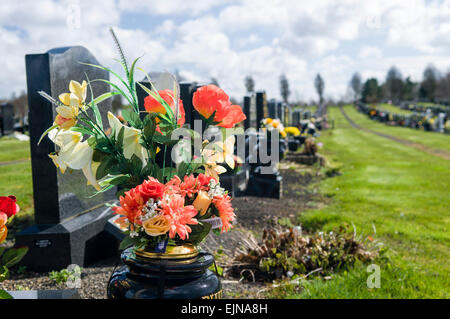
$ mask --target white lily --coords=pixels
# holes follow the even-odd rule
[[[49,155],[52,159],[56,166],[60,168],[61,172],[64,173],[67,167],[74,169],[81,169],[90,184],[100,191],[101,188],[96,179],[94,173],[99,164],[92,161],[93,153],[93,149],[88,145],[87,141],[82,142],[83,137],[81,133],[67,130],[58,131],[54,130],[49,133],[49,137],[60,149],[57,155]]]
[[[140,131],[137,129],[129,127],[121,123],[119,119],[110,112],[108,112],[108,120],[111,127],[115,133],[116,139],[122,127],[124,128],[123,150],[125,158],[130,159],[132,156],[134,154],[140,158],[144,164],[146,163],[145,154],[145,149],[139,143]]]

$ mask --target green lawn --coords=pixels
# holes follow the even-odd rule
[[[400,107],[391,104],[385,103],[381,103],[376,105],[377,109],[386,111],[392,113],[407,115],[412,114],[412,112],[408,110],[401,109]]]
[[[369,119],[367,115],[358,112],[354,107],[349,105],[343,108],[349,117],[362,127],[394,136],[417,143],[436,149],[440,149],[450,151],[450,135],[441,133],[424,131],[416,129],[404,127],[392,126]]]
[[[449,226],[450,218],[450,198],[447,193],[450,188],[450,161],[429,155],[414,148],[351,127],[338,108],[329,107],[329,117],[335,121],[335,129],[324,132],[320,139],[324,144],[323,152],[330,161],[342,164],[341,176],[326,179],[321,185],[321,191],[333,199],[329,205],[321,209],[302,213],[298,219],[305,228],[329,230],[344,223],[354,224],[359,235],[371,235],[389,248],[388,256],[390,261],[382,260],[377,262],[381,268],[381,288],[367,289],[366,282],[368,274],[364,265],[358,266],[348,273],[338,273],[331,280],[313,279],[304,284],[304,290],[300,294],[288,289],[284,291],[290,298],[422,298],[449,297],[450,282],[449,278],[450,238]],[[346,106],[345,111],[358,125],[375,124],[363,115],[357,114],[351,106]],[[379,123],[377,129],[393,135],[392,128]],[[396,128],[400,130],[410,131],[403,128]],[[422,134],[426,132],[414,132]]]
[[[0,162],[16,161],[14,160],[29,159],[30,157],[30,147],[29,142],[25,141],[20,141],[14,138],[10,137],[0,137]]]

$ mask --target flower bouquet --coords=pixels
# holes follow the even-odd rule
[[[173,82],[173,89],[156,90],[149,76],[137,65],[139,58],[129,64],[112,29],[111,33],[118,48],[124,77],[108,68],[97,65],[90,66],[106,70],[116,78],[116,82],[86,79],[82,83],[70,81],[69,92],[62,94],[56,99],[43,92],[38,92],[55,105],[57,114],[53,125],[42,135],[41,140],[47,135],[57,147],[57,152],[48,155],[63,174],[67,169],[82,170],[89,185],[93,186],[98,194],[116,187],[120,205],[112,208],[119,217],[116,221],[127,235],[121,244],[121,249],[131,246],[152,252],[165,253],[169,246],[198,245],[213,228],[218,233],[231,229],[235,216],[230,197],[220,186],[219,175],[227,170],[220,163],[232,163],[229,159],[234,147],[224,138],[211,142],[202,139],[199,133],[183,126],[185,122],[185,110],[179,96],[179,86],[174,77],[169,75]],[[232,104],[227,94],[215,85],[207,85],[198,89],[193,96],[193,106],[207,126],[217,127],[220,132],[226,133],[225,129],[233,127],[246,118],[240,106]],[[108,126],[103,123],[98,104],[115,95],[121,95],[129,103],[129,108],[122,111],[121,118],[108,111]],[[92,81],[102,81],[109,84],[113,90],[96,97],[93,96],[91,85]],[[157,154],[165,154],[174,149],[178,155],[171,165],[157,161]],[[150,89],[134,80],[136,71],[143,71],[151,85]],[[145,98],[143,108],[139,107],[136,89],[138,85],[148,94]],[[190,156],[191,145],[200,145],[199,156]]]
[[[269,132],[273,132],[271,131],[276,130],[278,131],[281,138],[286,138],[287,134],[285,131],[284,125],[283,125],[279,119],[265,118],[261,121],[261,123],[263,126],[263,128]]]

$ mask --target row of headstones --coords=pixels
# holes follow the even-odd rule
[[[419,128],[420,127],[419,123],[423,117],[433,117],[434,114],[431,109],[428,109],[424,112],[415,112],[409,115],[404,114],[392,113],[385,111],[381,113],[377,114],[376,119],[382,122],[388,122],[393,121],[400,125],[407,127]],[[439,132],[444,134],[445,128],[445,124],[449,117],[446,113],[442,112],[437,114],[437,123],[433,126],[430,125],[426,127],[426,130]],[[366,104],[359,102],[358,105],[359,110],[367,114],[371,108]]]

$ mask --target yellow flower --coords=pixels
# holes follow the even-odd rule
[[[70,81],[69,87],[70,93],[64,93],[59,95],[59,99],[63,105],[58,106],[56,110],[58,114],[55,119],[54,124],[58,125],[59,128],[66,130],[70,128],[76,124],[80,108],[85,109],[85,103],[87,84],[84,80],[82,85],[75,81]]]
[[[89,184],[96,188],[98,190],[102,189],[96,180],[94,172],[98,166],[92,161],[93,153],[93,149],[88,145],[87,141],[82,142],[83,137],[81,133],[72,131],[59,131],[55,129],[49,133],[49,137],[60,149],[57,155],[49,155],[55,164],[60,169],[63,174],[68,166],[72,169],[81,169],[83,172]]]
[[[137,129],[129,127],[121,123],[119,119],[110,112],[108,112],[108,117],[109,123],[111,127],[114,131],[117,139],[117,137],[122,127],[124,130],[123,151],[125,158],[130,159],[132,156],[134,154],[140,158],[144,164],[145,162],[145,151],[141,144],[139,143],[140,131]]]
[[[221,163],[225,162],[232,169],[234,169],[235,164],[234,157],[234,150],[235,138],[234,136],[230,136],[223,142],[218,142],[214,143],[214,147],[216,151],[216,156],[215,158],[217,162]]]
[[[158,215],[154,217],[153,217],[142,222],[142,225],[146,233],[151,236],[157,236],[162,235],[168,232],[170,228],[170,224],[166,217],[163,215]]]
[[[214,150],[205,148],[202,152],[202,155],[205,160],[206,158],[206,162],[204,165],[205,170],[205,174],[206,176],[210,176],[214,178],[218,181],[219,181],[219,177],[218,175],[226,172],[226,168],[217,164],[218,161],[221,157],[221,155],[216,153]]]
[[[79,108],[85,108],[85,102],[87,91],[87,82],[83,81],[81,85],[78,81],[71,80],[69,84],[69,89],[70,93],[64,93],[59,96],[60,101],[64,104],[67,105],[71,105],[76,106]]]
[[[291,126],[285,128],[285,132],[290,135],[296,136],[300,135],[300,131],[297,127]]]
[[[280,132],[280,134],[284,139],[287,135],[285,131],[285,130],[284,130]]]
[[[209,194],[205,191],[199,191],[196,198],[192,204],[196,210],[200,213],[200,216],[203,216],[206,212],[208,210],[210,203],[211,205],[212,199],[207,195]]]

